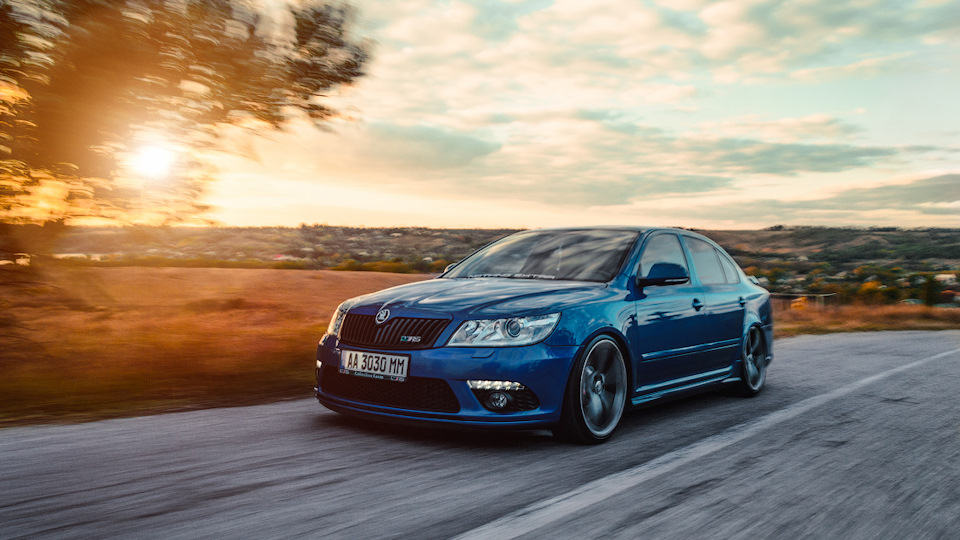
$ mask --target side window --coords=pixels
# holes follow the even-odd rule
[[[726,278],[726,283],[731,284],[739,283],[740,279],[739,274],[733,261],[721,251],[718,251],[717,253]]]
[[[639,275],[646,277],[650,269],[655,263],[669,263],[678,264],[689,272],[684,255],[677,236],[673,234],[661,234],[651,237],[647,242],[641,257]]]
[[[726,280],[715,249],[708,243],[698,239],[690,237],[685,237],[686,244],[690,250],[696,270],[698,276],[702,284],[708,285],[725,284]]]

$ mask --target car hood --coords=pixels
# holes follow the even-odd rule
[[[605,283],[494,278],[474,278],[452,279],[447,278],[417,282],[387,289],[357,298],[347,304],[348,309],[371,313],[385,306],[399,314],[405,311],[445,314],[453,316],[473,316],[498,317],[532,315],[556,312],[571,304],[580,304],[603,297],[607,288]]]

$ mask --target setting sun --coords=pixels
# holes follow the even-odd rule
[[[136,153],[132,155],[129,163],[132,170],[138,175],[156,179],[168,176],[172,169],[176,161],[176,152],[168,147],[157,145],[142,146]]]

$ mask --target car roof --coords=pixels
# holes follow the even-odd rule
[[[528,232],[575,231],[604,230],[634,232],[643,237],[653,232],[671,232],[702,239],[719,247],[715,241],[704,235],[693,230],[678,227],[646,226],[633,226],[627,225],[621,226],[602,225],[598,226],[558,227],[531,229],[520,231],[514,234]]]
[[[567,231],[590,230],[612,230],[636,232],[640,233],[655,229],[660,229],[657,227],[630,226],[605,225],[598,226],[580,226],[558,227],[550,227],[530,229],[528,231]]]
[[[529,229],[529,231],[566,231],[589,230],[611,230],[644,233],[655,231],[671,231],[681,233],[687,233],[699,236],[703,236],[693,230],[675,227],[651,226],[613,225],[600,225],[596,226],[581,226],[559,227],[552,227]]]

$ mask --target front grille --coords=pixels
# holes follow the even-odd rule
[[[450,386],[444,380],[432,378],[409,377],[403,382],[394,382],[342,374],[336,367],[324,366],[321,373],[320,384],[322,392],[347,399],[374,404],[413,410],[454,413],[460,411],[460,405]]]
[[[376,324],[374,315],[364,315],[348,313],[343,321],[339,339],[341,343],[365,347],[382,348],[393,350],[414,350],[431,348],[449,322],[447,319],[434,319],[399,317],[393,318],[381,324]]]

